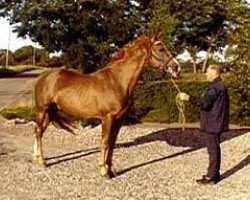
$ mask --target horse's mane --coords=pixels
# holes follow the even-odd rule
[[[127,44],[121,49],[112,54],[111,58],[107,65],[109,66],[114,64],[115,62],[123,60],[126,55],[126,54],[130,55],[134,53],[134,50],[139,48],[144,49],[149,49],[152,45],[153,44],[150,37],[142,36]]]

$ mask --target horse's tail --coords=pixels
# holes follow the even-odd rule
[[[53,125],[57,127],[65,130],[75,135],[74,127],[75,128],[77,127],[74,125],[75,119],[71,118],[65,114],[60,111],[55,103],[53,103],[49,106],[48,110],[49,118]]]

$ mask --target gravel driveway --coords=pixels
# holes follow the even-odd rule
[[[120,199],[129,200],[138,199],[191,200],[198,199],[207,200],[211,199],[250,200],[250,130],[235,127],[228,133],[224,134],[222,145],[222,181],[213,186],[198,186],[194,180],[205,173],[207,165],[207,153],[204,147],[204,137],[199,131],[197,124],[189,124],[187,129],[183,134],[177,124],[141,124],[130,126],[123,126],[119,135],[114,156],[114,164],[119,174],[115,179],[107,180],[100,176],[98,164],[99,150],[100,126],[93,128],[84,128],[75,136],[50,126],[44,135],[44,151],[48,168],[41,168],[33,164],[31,160],[33,141],[33,123],[16,125],[12,122],[1,121],[0,128],[0,199],[27,200],[32,199],[68,199],[97,199],[112,200]]]

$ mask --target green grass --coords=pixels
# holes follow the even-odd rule
[[[179,78],[178,79],[178,80],[190,82],[199,81],[197,82],[202,82],[206,81],[206,77],[204,73],[195,73],[197,74],[191,73],[181,73]]]
[[[19,107],[15,108],[7,108],[0,111],[0,115],[4,117],[5,118],[10,120],[11,119],[19,118],[24,119],[29,121],[34,120],[35,112],[34,114],[34,109],[29,107]]]

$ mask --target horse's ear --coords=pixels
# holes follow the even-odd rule
[[[158,40],[161,40],[163,37],[163,32],[161,31],[157,31],[155,35],[152,37],[151,38],[151,42],[153,43]]]
[[[163,38],[163,32],[162,31],[158,31],[156,34],[155,38],[157,39],[155,40],[159,40]]]
[[[151,37],[151,40],[150,40],[153,45],[156,40],[155,36]]]

